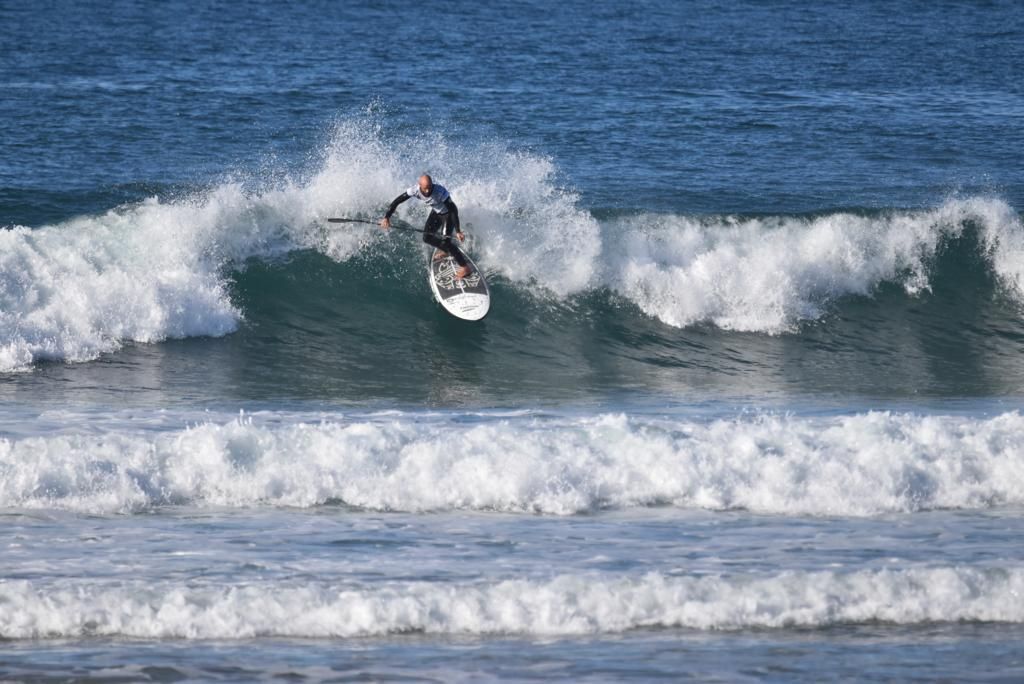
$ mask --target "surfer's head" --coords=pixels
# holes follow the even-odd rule
[[[430,196],[433,190],[433,182],[431,176],[427,174],[423,174],[419,179],[419,189],[424,196]]]

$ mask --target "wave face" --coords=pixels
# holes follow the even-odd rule
[[[538,326],[554,337],[565,327],[616,326],[646,328],[665,340],[693,330],[791,335],[806,335],[809,325],[831,326],[855,313],[860,344],[870,345],[877,316],[901,319],[909,301],[933,307],[921,330],[950,319],[946,334],[955,334],[971,311],[994,309],[990,331],[1018,333],[1024,274],[1024,232],[1019,214],[1001,199],[977,197],[954,199],[928,210],[830,212],[815,216],[692,216],[617,209],[614,214],[584,210],[577,195],[563,188],[552,160],[495,144],[460,147],[435,136],[385,140],[371,119],[341,122],[316,169],[305,177],[278,182],[271,188],[257,179],[230,180],[190,195],[150,200],[36,229],[15,226],[0,233],[0,371],[24,370],[41,360],[84,361],[134,342],[247,333],[247,322],[259,323],[272,339],[281,312],[268,303],[264,271],[282,272],[275,286],[296,288],[290,307],[297,311],[309,300],[359,295],[359,306],[325,311],[310,305],[301,315],[314,335],[337,336],[360,327],[375,330],[383,340],[402,336],[432,306],[423,285],[419,244],[403,235],[384,236],[373,228],[327,227],[326,216],[374,216],[427,165],[419,150],[441,151],[430,161],[431,171],[451,189],[473,237],[471,249],[496,284],[495,327]],[[414,224],[422,220],[422,210],[406,204],[398,215]]]
[[[752,628],[821,627],[882,622],[902,625],[963,621],[1024,623],[1024,608],[1018,598],[1024,590],[1024,571],[1016,569],[941,568],[837,572],[786,572],[770,577],[680,577],[651,573],[635,579],[566,574],[547,581],[511,580],[489,584],[447,585],[423,582],[367,588],[318,583],[298,585],[272,583],[231,586],[82,582],[40,587],[29,581],[0,582],[0,601],[10,609],[0,613],[0,639],[22,639],[118,636],[141,638],[231,639],[258,637],[361,637],[413,632],[460,635],[584,635],[660,627],[724,630]]]
[[[337,503],[372,511],[481,510],[565,515],[601,509],[666,505],[695,509],[741,509],[770,514],[863,516],[934,509],[980,509],[1024,503],[1024,417],[1012,412],[990,419],[871,413],[840,418],[765,417],[704,422],[609,415],[581,418],[432,418],[424,414],[304,423],[260,425],[250,419],[200,425],[185,430],[149,434],[110,430],[102,434],[0,439],[0,508],[50,508],[92,513],[134,512],[175,505],[206,507],[306,507]]]

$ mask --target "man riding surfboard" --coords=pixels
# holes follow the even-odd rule
[[[452,240],[452,232],[461,242],[466,238],[461,230],[458,209],[446,188],[439,184],[434,183],[430,175],[424,173],[419,179],[417,185],[410,188],[394,199],[380,222],[380,226],[385,230],[390,227],[390,218],[400,204],[413,197],[428,205],[431,210],[424,226],[423,241],[441,251],[437,259],[449,255],[454,258],[459,267],[455,274],[456,278],[463,279],[473,270],[459,248]]]

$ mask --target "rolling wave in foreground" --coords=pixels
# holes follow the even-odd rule
[[[684,577],[653,573],[631,578],[585,574],[557,576],[546,581],[526,580],[456,584],[417,582],[374,587],[282,582],[231,585],[79,581],[44,587],[31,581],[0,582],[0,601],[10,609],[0,612],[0,639],[23,639],[116,636],[139,638],[239,639],[258,637],[360,637],[412,632],[457,635],[580,635],[662,627],[679,627],[706,630],[809,627],[873,623],[912,624],[962,621],[1024,623],[1024,571],[1018,569],[938,567],[895,570],[865,570],[848,573],[789,571],[772,576],[722,576]]]
[[[375,511],[478,510],[565,515],[597,510],[666,505],[692,509],[743,509],[766,514],[864,516],[940,509],[983,509],[1024,504],[1024,416],[1010,412],[989,419],[873,412],[834,418],[762,416],[704,421],[609,414],[585,417],[432,417],[428,414],[400,414],[262,425],[250,418],[157,432],[106,430],[100,434],[80,434],[0,440],[0,509],[63,509],[86,513],[128,513],[184,505],[202,508],[342,505]]]
[[[1024,296],[1024,228],[1019,214],[1001,199],[986,197],[953,198],[932,209],[835,212],[812,216],[700,216],[583,210],[576,195],[559,187],[555,165],[548,159],[494,145],[467,147],[434,145],[445,152],[430,168],[451,190],[472,233],[474,256],[499,284],[538,306],[575,302],[596,292],[629,306],[615,316],[644,316],[676,328],[700,325],[726,331],[778,334],[799,333],[801,324],[823,320],[843,302],[894,287],[911,297],[924,296],[945,276],[940,265],[951,253],[960,270],[988,283],[984,298],[1006,298],[1005,317],[1016,322]],[[411,283],[405,295],[425,304],[418,244],[370,228],[330,229],[324,221],[330,215],[377,217],[385,203],[419,173],[424,161],[413,155],[423,142],[412,138],[386,144],[370,123],[357,121],[340,124],[316,172],[269,189],[251,189],[244,181],[227,181],[186,197],[151,200],[35,229],[16,225],[0,232],[0,371],[22,371],[43,360],[86,361],[131,342],[225,335],[238,330],[250,312],[238,301],[252,263],[276,263],[311,251],[345,265],[344,277],[372,282],[397,276]],[[423,216],[406,204],[399,216],[418,224]],[[368,320],[378,312],[367,305]]]

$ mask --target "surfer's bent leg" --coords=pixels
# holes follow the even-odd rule
[[[453,256],[457,264],[461,267],[467,266],[467,260],[461,250],[456,244],[452,238],[452,234],[455,228],[453,212],[450,211],[442,216],[444,225],[444,230],[443,232],[445,245],[443,249]]]
[[[449,238],[445,238],[444,240],[445,246],[441,249],[445,249],[455,260],[460,267],[466,266],[468,263],[465,256],[457,245]]]
[[[452,240],[448,228],[450,227],[448,215],[442,215],[432,211],[429,216],[424,226],[423,241],[428,244],[439,249],[452,256],[460,267],[467,265],[467,260],[459,248]]]
[[[447,240],[436,233],[441,229],[443,222],[441,216],[432,210],[424,226],[423,241],[427,244],[447,252],[449,247],[445,244]]]

